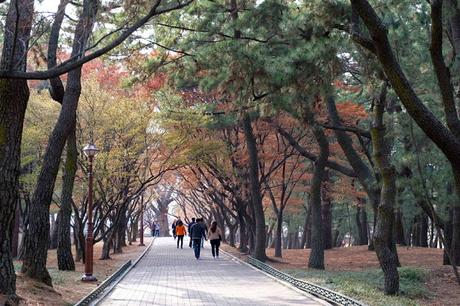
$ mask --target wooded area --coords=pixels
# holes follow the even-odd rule
[[[75,261],[85,261],[88,223],[93,223],[93,243],[102,243],[104,261],[158,222],[162,236],[169,236],[170,220],[180,217],[188,224],[192,217],[203,217],[208,224],[215,219],[225,230],[224,242],[265,262],[267,248],[274,248],[274,256],[282,258],[284,249],[311,249],[304,265],[311,269],[325,269],[325,249],[363,245],[376,252],[384,277],[383,290],[386,295],[400,294],[397,245],[443,249],[445,255],[438,261],[450,266],[460,286],[457,268],[460,263],[460,121],[458,111],[460,96],[460,4],[455,0],[407,1],[228,0],[80,1],[61,0],[46,7],[34,0],[0,1],[2,54],[0,70],[0,293],[10,305],[17,304],[16,272],[50,286],[54,283],[46,267],[48,250],[56,248],[59,270],[75,270]],[[82,149],[88,142],[100,149],[91,166]],[[94,200],[88,194],[89,174],[94,172]],[[22,260],[21,271],[14,271],[14,258]]]

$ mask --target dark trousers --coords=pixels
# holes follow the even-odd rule
[[[197,260],[200,256],[201,246],[201,239],[192,239],[193,247],[196,259],[197,257]]]
[[[177,248],[179,248],[179,241],[180,243],[180,247],[183,248],[183,241],[184,235],[178,235],[177,238]]]
[[[219,253],[220,239],[213,239],[215,240],[210,240],[210,241],[212,252],[213,257],[219,257]]]

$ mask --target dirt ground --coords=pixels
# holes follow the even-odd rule
[[[85,283],[80,281],[81,277],[84,273],[84,266],[81,262],[76,263],[76,271],[69,272],[59,271],[57,267],[56,249],[48,251],[48,260],[47,265],[53,280],[53,287],[49,287],[40,283],[31,280],[19,274],[17,276],[17,293],[22,299],[20,305],[48,306],[73,305],[95,288],[118,268],[129,260],[135,260],[151,241],[151,237],[146,237],[144,242],[146,246],[142,247],[136,242],[131,245],[123,248],[123,254],[111,254],[111,260],[99,260],[102,248],[101,243],[95,245],[94,254],[94,274],[98,280],[96,283]],[[20,261],[14,264],[21,265]]]
[[[427,288],[435,295],[433,299],[417,301],[423,305],[460,305],[460,286],[457,284],[451,266],[442,266],[442,250],[438,249],[421,248],[413,247],[398,247],[398,252],[400,260],[402,266],[406,266],[421,267],[429,271],[426,283]],[[346,248],[336,248],[325,251],[325,269],[328,271],[360,271],[373,268],[379,268],[378,260],[375,253],[367,250],[367,246],[358,246]],[[270,260],[267,263],[278,269],[306,269],[308,259],[310,251],[306,249],[298,250],[283,250],[283,258],[274,258],[274,249],[268,249],[267,254]],[[223,249],[243,259],[246,255],[239,253],[236,249],[224,244]]]

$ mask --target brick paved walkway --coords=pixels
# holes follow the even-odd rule
[[[317,301],[281,284],[264,274],[222,254],[220,259],[212,259],[209,243],[202,250],[202,256],[199,261],[194,258],[193,251],[188,246],[188,239],[184,241],[184,249],[176,249],[174,238],[157,238],[152,247],[144,257],[125,277],[99,305],[239,305],[321,305]]]

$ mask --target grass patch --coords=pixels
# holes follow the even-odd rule
[[[64,285],[75,282],[79,282],[81,277],[81,273],[80,272],[70,271],[61,271],[55,268],[48,268],[51,278],[52,276],[53,285]]]
[[[374,269],[362,271],[351,271],[335,272],[323,271],[301,270],[285,270],[283,271],[297,278],[320,285],[343,294],[372,306],[398,306],[406,306],[418,305],[417,300],[429,298],[431,295],[424,284],[427,274],[424,269],[411,267],[398,268],[400,277],[400,287],[401,291],[398,296],[385,296],[383,293],[383,272],[378,269]]]

